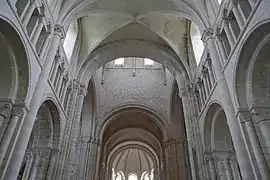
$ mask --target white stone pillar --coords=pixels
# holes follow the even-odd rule
[[[209,82],[208,75],[207,71],[203,71],[202,74],[203,72],[203,84],[205,88],[206,99],[207,101],[210,91],[210,86]]]
[[[217,34],[217,41],[218,47],[220,54],[220,59],[223,65],[224,61],[228,60],[227,59],[227,50],[226,52],[223,44],[223,42],[222,44],[223,38],[221,34]]]
[[[22,119],[26,110],[26,106],[16,105],[14,107],[13,105],[11,117],[6,130],[3,138],[1,143],[0,150],[0,164],[2,167],[4,158],[8,152],[8,148],[10,144],[15,131],[15,129],[17,125],[19,120]],[[11,104],[5,106],[8,106],[8,110],[10,106],[11,108]],[[5,112],[7,113],[9,110]]]
[[[191,169],[192,176],[192,180],[196,180],[198,172],[196,171],[194,158],[197,158],[195,157],[194,156],[192,142],[193,144],[193,133],[194,133],[191,122],[192,118],[192,110],[190,110],[190,105],[191,99],[190,95],[187,90],[187,74],[178,74],[177,72],[176,77],[176,79],[179,86],[179,96],[182,100],[183,104],[183,109],[186,128],[187,137],[188,145],[189,157]]]
[[[41,16],[39,21],[41,21],[37,24],[37,28],[36,26],[35,30],[32,35],[31,39],[34,46],[34,48],[36,44],[38,39],[41,34],[41,32],[43,28],[45,25],[45,17],[43,17]]]
[[[55,58],[52,68],[52,72],[50,78],[52,85],[54,85],[54,83],[56,80],[56,78],[55,80],[56,76],[59,66],[61,62],[61,59],[59,55],[58,54]]]
[[[233,48],[235,43],[235,39],[231,29],[229,28],[229,24],[228,20],[224,20],[225,26],[224,24],[224,29],[228,39],[229,43],[231,47],[232,48]]]
[[[261,148],[257,134],[256,134],[254,126],[252,121],[251,118],[250,112],[246,111],[248,112],[239,111],[237,114],[237,116],[239,120],[243,125],[245,129],[249,143],[248,142],[249,146],[251,146],[255,160],[257,162],[252,162],[259,168],[256,170],[256,176],[260,179],[265,180],[269,179],[269,171],[267,167],[267,164],[263,155],[263,152]]]
[[[213,87],[215,83],[215,79],[214,74],[212,68],[212,61],[210,57],[208,57],[206,61],[207,61],[207,67],[209,75],[210,82],[211,86],[211,89]]]
[[[22,14],[25,16],[22,16],[22,22],[24,26],[28,26],[27,25],[30,19],[33,14],[34,10],[35,10],[36,6],[35,2],[31,2],[29,7],[28,8],[26,12],[25,10],[25,14]]]
[[[205,152],[205,159],[207,163],[209,172],[210,174],[210,178],[212,178],[208,180],[215,180],[217,179],[216,174],[216,172],[214,164],[213,157],[211,153],[207,152],[206,154]]]
[[[34,149],[35,153],[35,157],[34,159],[35,163],[33,167],[32,165],[33,170],[31,178],[33,180],[44,180],[47,174],[47,170],[50,157],[51,151],[50,149]]]
[[[23,175],[22,180],[28,180],[30,176],[32,169],[33,162],[34,158],[32,151],[28,151],[28,149],[25,154],[25,158],[26,162],[25,170]]]
[[[46,38],[45,36],[45,41],[42,47],[39,55],[41,60],[42,61],[43,61],[43,57],[44,59],[46,53],[48,49],[48,47],[52,37],[52,36],[48,31]]]
[[[228,124],[233,143],[236,153],[240,168],[243,179],[248,180],[253,180],[255,179],[253,170],[252,169],[251,162],[249,161],[249,157],[240,127],[240,126],[239,122],[235,116],[235,113],[229,90],[224,76],[219,58],[219,57],[214,41],[213,33],[212,29],[208,29],[204,32],[203,37],[204,41],[206,42],[213,61],[212,61],[218,84],[219,88],[223,91],[222,93],[222,97],[220,97],[220,100],[223,105],[225,114],[226,114],[227,120],[227,124]]]
[[[8,160],[7,166],[5,167],[4,172],[2,176],[2,180],[12,180],[16,179],[19,172],[24,155],[32,130],[40,104],[42,100],[44,91],[44,87],[46,84],[52,64],[57,50],[60,42],[61,36],[62,38],[64,32],[62,27],[56,25],[54,34],[49,52],[46,58],[46,62],[44,64],[43,68],[39,77],[32,97],[30,106],[29,107],[29,111],[27,112],[22,125],[18,130],[16,138],[14,140],[14,145],[11,151],[11,154]]]
[[[46,180],[51,180],[55,178],[55,180],[58,172],[59,174],[58,170],[59,162],[60,151],[57,149],[55,150],[51,150],[51,154],[50,158],[49,165],[46,177]]]
[[[232,179],[235,180],[240,180],[241,178],[240,171],[239,173],[239,168],[236,156],[235,155],[231,155],[229,158],[229,164],[230,168],[232,171]]]
[[[63,104],[66,94],[69,84],[68,75],[66,71],[66,74],[64,76],[64,80],[62,88],[62,91],[60,91],[61,95],[60,93],[60,100]]]
[[[87,168],[86,164],[88,160],[87,154],[89,141],[89,137],[79,137],[78,140],[77,158],[76,163],[76,171],[74,175],[75,178],[74,179],[80,180],[89,179],[86,175]]]
[[[228,177],[227,176],[224,164],[224,159],[215,153],[215,159],[217,166],[218,173],[219,179],[220,180],[230,180],[226,178]]]
[[[97,163],[95,163],[99,160],[98,153],[99,148],[101,145],[101,141],[98,139],[94,137],[91,137],[89,142],[89,146],[88,159],[89,159],[87,165],[88,170],[87,174],[87,178],[91,180],[95,180],[96,178],[96,176],[97,168],[100,168],[96,166],[100,165]]]
[[[75,147],[79,133],[80,129],[80,124],[81,116],[83,105],[84,99],[87,93],[85,86],[81,86],[80,89],[80,91],[78,95],[76,103],[76,107],[74,116],[73,121],[73,127],[71,132],[70,143],[70,148],[68,162],[70,163],[68,163],[70,167],[68,168],[70,169],[67,174],[66,179],[69,179],[74,176],[73,172],[71,170],[77,167],[74,167],[75,164],[76,150],[76,148]]]
[[[65,68],[63,67],[61,67],[60,76],[59,75],[58,81],[56,85],[56,92],[60,98],[60,92],[62,85],[63,80],[64,78],[65,72]]]
[[[6,103],[1,107],[0,108],[0,131],[5,121],[7,121],[7,119],[9,116],[12,109],[12,104],[10,103]],[[1,138],[0,141],[1,143]]]
[[[256,124],[258,124],[259,127],[263,137],[264,143],[266,144],[268,151],[269,155],[270,153],[270,118],[269,113],[270,115],[270,110],[267,106],[267,108],[256,108],[252,109],[251,114],[252,112],[252,117],[254,120]]]
[[[240,2],[237,1],[232,1],[233,6],[232,10],[239,26],[240,28],[241,31],[244,27],[245,25],[245,20],[241,13],[239,9],[238,3]]]

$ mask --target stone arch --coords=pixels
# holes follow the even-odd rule
[[[168,69],[173,75],[177,77],[179,76],[183,77],[182,73],[188,76],[184,76],[186,81],[189,81],[190,75],[185,65],[179,62],[182,62],[176,54],[172,50],[167,47],[162,46],[155,43],[141,40],[122,40],[111,43],[105,44],[95,50],[89,55],[87,59],[80,67],[77,75],[77,79],[83,84],[86,84],[94,73],[103,65],[118,58],[125,57],[139,57],[148,58],[153,60],[159,63]]]
[[[97,125],[97,129],[96,134],[99,139],[103,139],[103,136],[106,129],[121,113],[125,113],[132,112],[143,113],[150,116],[155,122],[156,126],[160,129],[164,141],[168,139],[168,135],[169,136],[167,131],[168,127],[167,124],[165,124],[163,119],[162,118],[158,113],[151,109],[147,107],[141,105],[135,104],[128,104],[130,105],[126,105],[119,107],[116,108],[106,115]]]
[[[270,101],[268,92],[269,86],[267,87],[268,82],[268,78],[267,74],[268,70],[267,63],[267,51],[270,47],[269,48],[270,40],[270,26],[269,19],[256,25],[250,32],[246,37],[244,43],[242,44],[240,53],[238,57],[237,65],[234,70],[235,74],[234,94],[236,105],[240,108],[250,108],[254,104],[258,103],[260,104],[267,98],[267,102]]]
[[[82,112],[81,123],[81,136],[88,137],[88,136],[92,136],[95,134],[96,120],[96,93],[95,82],[93,78],[91,78],[88,85],[87,90],[87,94],[85,98]]]
[[[182,100],[179,95],[179,89],[176,81],[175,79],[172,87],[171,102],[171,120],[170,129],[169,129],[171,141],[175,141],[178,143],[172,145],[176,146],[175,151],[176,152],[171,152],[171,156],[175,156],[175,160],[172,160],[168,161],[167,166],[169,166],[173,175],[172,179],[177,179],[181,178],[186,179],[190,179],[191,177],[191,170],[190,163],[188,146],[187,141],[187,137],[185,119],[183,111],[183,107]]]
[[[14,27],[14,26],[7,21],[2,17],[0,17],[0,26],[2,27],[0,31],[0,47],[1,45],[0,52],[1,57],[0,68],[0,99],[4,101],[9,101],[15,103],[24,103],[28,94],[29,77],[29,73],[28,56],[26,50],[25,52],[25,47],[18,32]]]
[[[252,130],[254,130],[254,134],[252,136],[256,136],[256,142],[258,147],[261,160],[256,160],[266,164],[262,169],[261,173],[268,177],[269,175],[270,155],[269,157],[270,147],[270,143],[269,139],[270,135],[269,107],[270,99],[270,65],[268,59],[269,55],[270,43],[270,19],[269,19],[255,25],[253,29],[247,35],[245,40],[241,47],[241,51],[238,57],[237,65],[235,68],[235,72],[234,97],[237,105],[239,109],[239,119],[246,119],[251,122]],[[251,151],[256,152],[255,147]]]
[[[57,161],[60,150],[60,145],[59,147],[60,139],[60,123],[58,111],[55,104],[50,100],[45,100],[41,105],[38,111],[36,118],[28,144],[24,159],[22,163],[21,170],[18,178],[27,179],[42,179],[46,177],[52,178],[52,176],[57,170],[58,165]],[[33,164],[29,162],[36,162]]]
[[[236,157],[236,155],[232,141],[231,133],[227,124],[227,118],[224,110],[221,105],[217,102],[212,102],[207,112],[205,119],[204,132],[204,153],[208,168],[210,168],[210,177],[217,176],[221,178],[227,178],[229,172],[235,179],[241,179],[240,169]]]
[[[161,172],[161,165],[156,163],[162,161],[163,161],[163,152],[164,154],[163,145],[164,139],[160,128],[152,114],[143,109],[139,109],[138,107],[130,107],[123,109],[108,117],[109,119],[105,120],[105,122],[109,122],[103,125],[102,136],[102,143],[103,141],[102,150],[100,163],[101,168],[99,174],[103,177],[100,179],[107,179],[111,173],[110,165],[113,163],[108,159],[110,154],[119,146],[126,148],[127,152],[137,152],[138,149],[142,150],[148,154],[152,149],[158,158],[158,161],[153,159],[153,163],[156,162],[155,165],[157,172]],[[143,173],[139,169],[132,165],[127,170],[125,166],[121,167],[125,169],[120,169],[115,169],[123,171],[125,176],[130,173],[134,172],[139,175]],[[128,146],[120,146],[124,144],[128,142]],[[149,157],[154,157],[152,153],[150,153]],[[147,167],[147,163],[142,165]],[[151,168],[147,170],[150,172]],[[142,148],[142,143],[144,145]],[[120,154],[121,156],[125,154]],[[121,150],[121,148],[117,150]]]

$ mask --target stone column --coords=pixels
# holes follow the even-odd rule
[[[18,130],[16,138],[15,137],[13,147],[11,150],[11,154],[8,160],[7,166],[5,167],[4,172],[1,179],[8,180],[12,180],[16,179],[19,172],[24,155],[32,130],[35,120],[36,115],[43,97],[44,90],[44,86],[46,85],[50,70],[57,50],[60,42],[61,36],[62,38],[64,32],[62,27],[56,25],[54,34],[49,52],[46,58],[46,61],[40,74],[36,85],[35,90],[32,96],[31,103],[29,107],[29,111],[27,112],[22,124],[22,125]]]
[[[229,164],[230,168],[232,171],[232,179],[235,180],[240,180],[241,178],[240,171],[239,173],[239,168],[236,156],[234,155],[230,155],[229,159],[227,160],[229,160]]]
[[[256,167],[256,176],[260,179],[266,180],[269,179],[269,171],[267,167],[267,164],[263,155],[263,150],[262,152],[261,146],[252,121],[250,112],[246,111],[240,111],[238,112],[237,113],[237,117],[243,126],[244,130],[246,133],[248,137],[247,138],[249,142],[248,143],[252,150],[254,158],[255,158],[255,162],[253,162],[253,164],[256,163],[255,166],[258,166],[258,170]]]
[[[229,41],[229,43],[232,49],[234,47],[235,41],[234,36],[231,29],[229,28],[229,24],[228,20],[224,20],[225,26],[224,24],[224,29],[226,34]]]
[[[73,172],[71,170],[75,168],[74,166],[76,154],[76,150],[75,147],[77,139],[79,134],[80,128],[80,124],[81,116],[83,105],[84,99],[87,93],[85,86],[81,86],[80,89],[80,91],[78,95],[76,103],[76,107],[74,116],[73,121],[73,127],[71,132],[70,143],[69,159],[68,161],[70,171],[67,174],[66,179],[70,179],[73,175],[74,176]]]
[[[60,91],[60,100],[63,104],[65,98],[68,87],[69,85],[68,74],[66,71],[66,74],[64,76],[64,82],[62,87],[62,91]]]
[[[50,149],[34,149],[35,153],[34,164],[34,166],[32,166],[33,171],[32,172],[31,179],[36,180],[44,180],[47,174],[47,171],[50,157],[51,151]]]
[[[78,148],[77,159],[78,157],[76,164],[76,170],[75,179],[80,180],[89,179],[86,175],[87,168],[86,164],[88,160],[87,154],[89,146],[89,138],[91,137],[79,137],[78,140]]]
[[[46,177],[46,180],[51,180],[55,178],[55,180],[58,172],[59,161],[59,157],[61,152],[57,149],[55,150],[51,150],[51,154],[50,158],[49,165]]]
[[[60,172],[57,179],[61,179],[66,178],[62,176],[64,176],[68,173],[69,169],[68,159],[69,155],[70,147],[71,143],[70,141],[73,123],[73,119],[75,111],[77,98],[79,91],[79,84],[76,80],[72,80],[74,81],[70,84],[70,94],[68,98],[67,103],[68,104],[66,108],[67,114],[68,119],[67,120],[66,126],[64,132],[63,139],[63,143],[61,144],[65,145],[61,154],[60,163],[61,174]]]
[[[22,22],[24,26],[28,26],[27,25],[30,19],[33,14],[34,10],[35,10],[36,6],[35,2],[33,2],[31,1],[30,5],[23,15],[22,18]]]
[[[22,180],[28,180],[32,170],[32,168],[34,157],[32,151],[26,150],[25,157],[26,163],[25,170],[23,175]]]
[[[60,75],[58,79],[58,81],[56,85],[56,92],[58,95],[59,97],[60,93],[59,95],[62,86],[63,78],[64,80],[65,68],[63,67],[61,67]]]
[[[223,38],[221,34],[217,34],[217,41],[218,47],[220,54],[221,59],[220,57],[220,59],[223,64],[227,59],[228,54],[227,56],[227,50],[225,51],[223,43],[222,44]]]
[[[50,33],[48,31],[45,38],[45,41],[40,51],[40,55],[39,53],[41,61],[43,61],[43,57],[44,58],[46,53],[48,49],[48,47],[52,37]]]
[[[234,14],[238,24],[240,28],[241,31],[243,29],[245,24],[245,20],[241,13],[239,9],[238,3],[240,2],[237,1],[232,1],[233,6],[232,10]]]
[[[31,39],[34,46],[35,46],[40,35],[42,30],[45,25],[45,17],[43,17],[41,16],[39,21],[41,21],[37,24],[37,28],[36,26],[35,30],[32,35]]]
[[[222,97],[220,97],[220,100],[223,105],[225,114],[226,114],[227,120],[227,124],[228,124],[233,143],[236,153],[240,168],[243,179],[248,180],[253,180],[255,179],[253,170],[252,169],[251,162],[249,161],[249,157],[243,137],[239,122],[235,116],[235,113],[229,90],[224,76],[219,58],[219,56],[215,46],[213,33],[212,29],[208,29],[203,33],[203,38],[207,45],[213,61],[212,61],[217,80],[218,85],[218,89],[222,90]]]
[[[8,149],[15,131],[16,126],[18,125],[18,121],[23,118],[24,115],[26,110],[26,107],[22,105],[14,105],[12,109],[11,116],[11,117],[9,121],[7,128],[3,137],[0,147],[0,164],[2,167],[5,163],[3,165],[4,158],[5,156],[9,154],[9,153]],[[7,109],[10,109],[11,105],[9,104]],[[6,113],[10,110],[6,111],[5,115],[7,115]],[[2,113],[3,115],[3,110]]]
[[[262,135],[263,137],[264,143],[266,144],[268,151],[269,155],[270,153],[270,111],[269,107],[265,108],[253,108],[251,112],[252,116],[253,119],[256,124],[258,124],[259,127]]]
[[[9,116],[12,109],[12,104],[10,103],[6,103],[1,107],[0,108],[0,129],[1,129],[4,123],[7,119]]]
[[[207,63],[207,67],[209,75],[210,79],[209,77],[210,81],[211,87],[213,87],[215,83],[215,79],[214,74],[212,68],[212,61],[210,57],[209,57],[206,59]]]
[[[57,57],[56,55],[55,60],[52,67],[50,78],[52,85],[54,85],[54,83],[58,69],[61,62],[61,56],[57,54]]]
[[[97,162],[99,157],[96,155],[98,155],[98,151],[101,146],[101,141],[99,139],[92,137],[90,140],[90,148],[88,156],[89,160],[87,166],[89,170],[88,173],[88,178],[91,180],[95,180],[96,178],[96,168],[100,168],[96,166],[100,165],[99,164],[95,162]]]
[[[192,180],[196,180],[198,172],[196,171],[196,167],[194,159],[197,157],[194,157],[193,148],[192,144],[194,139],[193,138],[193,132],[194,134],[193,128],[191,123],[192,119],[192,111],[190,108],[190,102],[192,102],[190,93],[188,93],[187,88],[187,86],[188,82],[186,82],[188,78],[187,79],[187,74],[178,74],[177,72],[176,77],[176,79],[179,86],[179,96],[182,100],[183,104],[183,109],[186,128],[187,137],[188,145],[189,157],[191,169],[192,176]]]
[[[207,163],[210,175],[210,178],[212,178],[208,180],[215,180],[217,179],[216,174],[216,172],[214,164],[213,157],[211,153],[207,152],[206,154],[205,152],[205,159]]]
[[[224,157],[217,152],[214,153],[216,164],[217,164],[217,168],[218,172],[219,180],[229,180],[227,177],[226,169],[225,166]]]

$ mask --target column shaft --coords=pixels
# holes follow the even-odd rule
[[[28,26],[27,25],[36,7],[36,4],[34,3],[30,3],[30,6],[28,8],[28,10],[27,10],[22,18],[22,22],[24,26]]]

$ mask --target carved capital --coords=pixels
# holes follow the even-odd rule
[[[212,28],[207,28],[209,29],[204,30],[204,32],[203,32],[201,40],[204,42],[206,42],[210,39],[212,39],[214,35],[213,30]]]
[[[251,115],[249,111],[245,110],[239,110],[236,114],[236,118],[237,116],[240,122],[241,123],[245,123],[251,120]]]
[[[0,115],[4,117],[5,118],[6,118],[10,115],[12,108],[12,104],[8,102],[4,104],[0,107]]]
[[[12,109],[12,115],[15,116],[22,117],[27,110],[28,112],[28,108],[26,107],[25,106],[25,105],[14,105]]]
[[[63,26],[57,25],[55,25],[54,30],[54,34],[60,36],[61,40],[62,39],[66,36]]]

